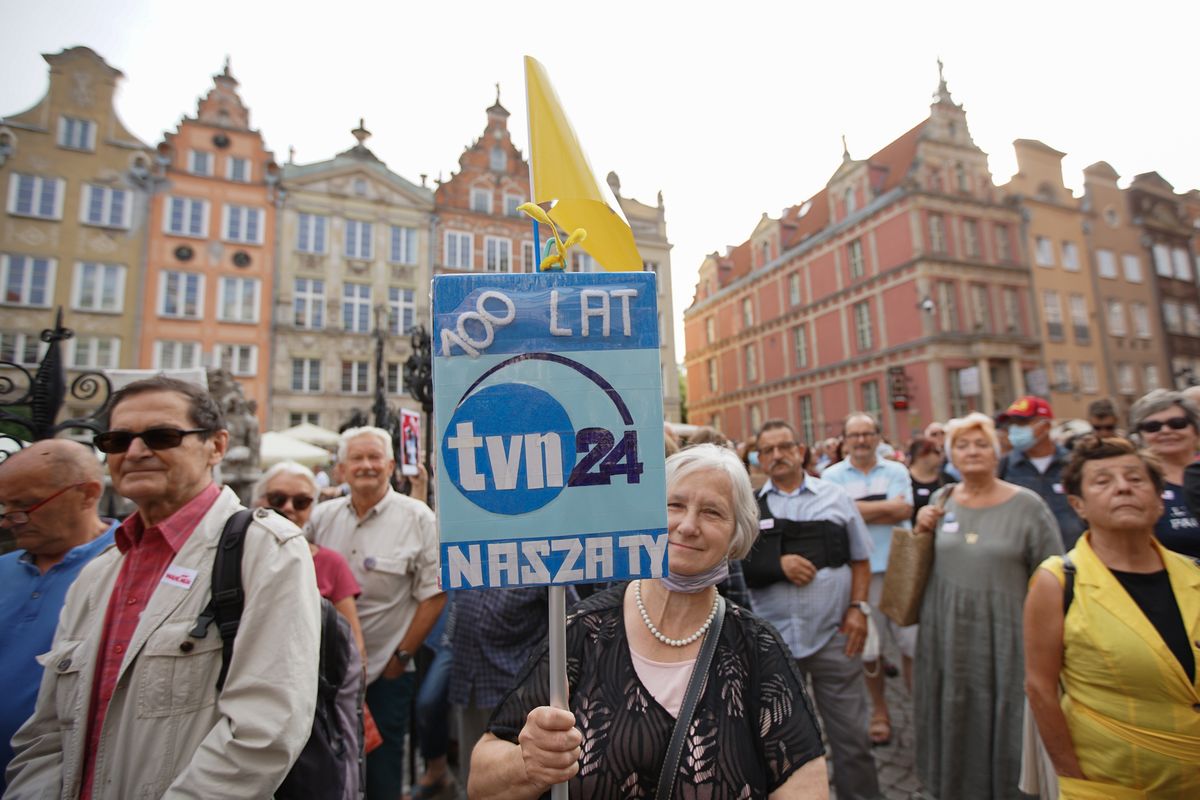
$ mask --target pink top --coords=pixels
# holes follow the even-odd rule
[[[335,604],[346,598],[356,598],[361,594],[361,590],[347,562],[341,554],[328,548],[318,547],[313,559],[320,596]]]
[[[678,716],[695,663],[695,659],[676,662],[660,662],[651,660],[640,655],[631,646],[630,651],[634,668],[639,679],[657,702],[673,717]]]

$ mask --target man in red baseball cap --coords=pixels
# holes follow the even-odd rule
[[[1006,427],[1012,450],[1000,462],[998,472],[1001,479],[1029,489],[1042,497],[1056,517],[1065,550],[1070,550],[1085,529],[1085,524],[1068,503],[1061,475],[1071,451],[1056,445],[1050,437],[1053,415],[1049,402],[1039,397],[1027,396],[1014,401],[998,418],[998,425]]]

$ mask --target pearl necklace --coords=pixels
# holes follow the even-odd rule
[[[642,600],[640,585],[641,581],[637,580],[634,584],[635,603],[644,623],[653,636],[661,642],[674,647],[684,647],[703,637],[713,622],[717,613],[718,608],[719,594],[715,595],[712,609],[708,617],[699,629],[689,636],[682,639],[671,639],[664,634],[653,624]]]

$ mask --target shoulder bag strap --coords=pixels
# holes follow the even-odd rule
[[[1074,594],[1074,587],[1076,572],[1076,568],[1069,554],[1062,555],[1062,565],[1064,577],[1063,612],[1064,619],[1072,603]]]
[[[725,599],[718,594],[716,615],[705,637],[699,654],[696,660],[674,728],[657,786],[656,800],[669,800],[678,771],[687,732],[706,683],[708,672],[722,631],[726,608]]]

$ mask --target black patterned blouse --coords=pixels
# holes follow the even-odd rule
[[[824,754],[818,727],[796,665],[773,627],[730,602],[704,693],[691,724],[674,790],[674,798],[728,800],[767,797],[805,763]],[[584,600],[567,615],[567,649],[570,704],[583,737],[580,770],[570,783],[570,797],[594,799],[653,798],[675,721],[640,682],[632,662],[623,621],[622,600],[627,583]],[[522,671],[516,684],[493,713],[488,729],[499,738],[515,743],[531,709],[548,704],[548,643],[544,639]]]

